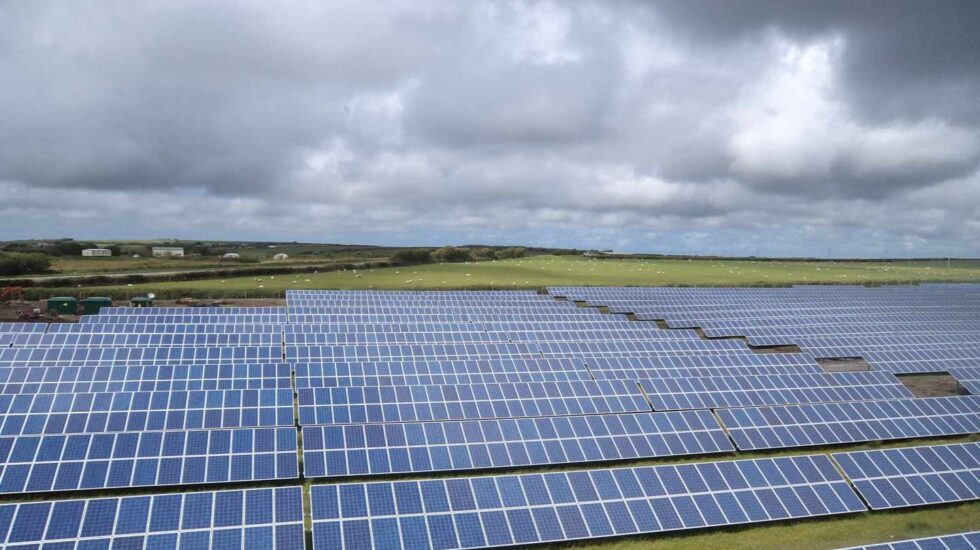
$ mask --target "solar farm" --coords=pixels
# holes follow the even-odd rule
[[[109,307],[76,323],[0,323],[0,548],[191,548],[448,550],[533,545],[601,545],[634,540],[648,543],[685,533],[741,538],[766,525],[795,525],[805,521],[895,517],[901,510],[941,510],[980,498],[980,284],[931,284],[915,286],[803,286],[767,288],[552,287],[545,293],[529,291],[288,290],[285,307]],[[970,504],[958,529],[915,540],[868,540],[869,548],[980,548],[979,508]],[[946,394],[923,396],[909,380],[940,374],[953,382]],[[796,540],[799,548],[831,548],[825,540]],[[859,368],[834,369],[834,361],[858,359]]]

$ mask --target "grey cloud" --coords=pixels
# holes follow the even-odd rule
[[[979,253],[971,234],[980,224],[980,119],[976,3],[858,2],[457,2],[128,2],[107,0],[86,3],[49,1],[0,4],[0,194],[0,238],[38,236],[30,220],[52,200],[70,201],[71,210],[50,223],[52,235],[270,238],[412,244],[478,241],[704,252],[822,253],[829,247],[861,254]],[[136,225],[125,213],[148,200],[157,207]],[[869,239],[859,246],[848,232]]]

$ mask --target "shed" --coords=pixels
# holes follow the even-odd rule
[[[60,297],[52,297],[48,299],[47,306],[48,310],[60,314],[74,315],[77,311],[78,303],[76,297],[62,296]]]
[[[164,246],[156,247],[156,246],[151,249],[153,257],[182,257],[185,255],[183,247],[170,247]]]
[[[81,301],[83,313],[87,315],[92,314],[98,314],[103,307],[110,307],[112,304],[112,299],[109,297],[89,297],[82,300]]]
[[[274,261],[275,260],[284,260],[288,259],[288,255],[284,253],[278,253],[273,256]]]
[[[133,307],[153,307],[153,298],[146,296],[140,296],[138,297],[134,297],[130,299],[130,305]]]
[[[225,253],[222,257],[224,258],[222,259],[236,259],[240,258],[240,254],[236,253],[230,252],[229,253]]]

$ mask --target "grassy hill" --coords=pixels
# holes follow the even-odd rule
[[[512,260],[445,264],[428,264],[415,266],[252,277],[91,287],[82,290],[89,295],[111,294],[118,297],[151,292],[167,298],[188,295],[203,297],[273,297],[290,288],[359,289],[400,289],[539,288],[547,286],[612,285],[640,286],[713,285],[860,284],[893,284],[931,282],[980,282],[980,261],[964,260],[948,263],[931,261],[887,262],[845,262],[691,259],[592,259],[579,256],[554,256],[544,255]]]

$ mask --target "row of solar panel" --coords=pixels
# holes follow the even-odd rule
[[[298,388],[300,424],[317,424],[449,420],[595,414],[651,411],[650,405],[635,385],[625,381],[602,381],[590,382],[573,381],[569,382],[510,384],[491,384],[456,386],[401,386],[365,387]]]
[[[312,477],[380,474],[526,466],[727,452],[735,450],[709,411],[680,412],[533,418],[483,421],[353,425],[303,428],[305,475]]]
[[[180,431],[103,434],[52,435],[31,437],[0,437],[0,493],[19,493],[253,481],[297,478],[299,474],[296,430],[292,428],[269,429]]]
[[[165,306],[157,306],[150,308],[123,306],[102,307],[99,314],[106,315],[131,314],[146,314],[151,312],[155,314],[179,314],[187,316],[206,315],[213,315],[217,314],[226,315],[255,314],[282,314],[286,312],[286,307],[264,306],[225,306],[203,307]]]
[[[913,397],[912,393],[892,374],[872,372],[847,372],[839,373],[754,376],[723,376],[676,378],[665,377],[640,379],[639,383],[650,400],[655,410],[698,409],[813,402],[860,401]]]
[[[212,363],[269,363],[282,361],[282,347],[184,347],[162,348],[38,348],[0,349],[0,366],[13,366],[17,367],[42,365],[61,366],[103,366],[108,364],[149,365],[203,364]]]
[[[504,546],[760,522],[863,511],[865,506],[825,455],[767,459],[524,475],[329,485],[315,485],[311,488],[314,548],[325,549],[445,549]]]
[[[739,351],[752,353],[743,343],[736,341],[702,341],[698,340],[587,342],[544,342],[504,344],[496,343],[445,344],[326,346],[290,346],[286,348],[286,360],[290,362],[354,361],[456,358],[494,358],[500,356],[522,356],[605,357],[630,356],[672,356],[718,354],[726,354]],[[174,350],[195,348],[166,348]]]
[[[841,453],[834,453],[833,457],[872,509],[876,510],[980,499],[980,443],[970,443],[913,447]]]
[[[639,329],[609,329],[607,330],[537,330],[482,332],[405,332],[401,333],[387,332],[355,333],[309,332],[293,333],[287,330],[285,337],[282,341],[287,345],[315,345],[342,344],[346,345],[369,344],[438,343],[477,342],[600,341],[631,340],[671,341],[676,340],[696,340],[698,336],[694,332]],[[28,335],[15,335],[20,339],[26,339]],[[217,335],[205,335],[211,337]]]
[[[286,322],[287,316],[283,314],[264,313],[260,314],[200,315],[172,314],[158,314],[151,311],[143,314],[97,315],[84,315],[79,318],[79,323],[116,324],[134,323],[149,324],[182,324],[186,323],[199,324],[216,324],[220,325],[237,324],[281,324]]]
[[[255,323],[241,324],[198,324],[193,322],[181,323],[146,323],[142,322],[124,323],[110,323],[91,322],[87,323],[52,323],[46,332],[50,334],[100,333],[105,334],[121,333],[126,334],[158,333],[165,334],[231,334],[282,333],[284,325],[276,323],[259,324]]]
[[[181,334],[146,333],[142,334],[93,334],[69,333],[47,334],[8,334],[0,335],[0,346],[29,347],[158,347],[251,346],[276,346],[285,344],[285,339],[281,333],[259,333]]]
[[[709,411],[531,418],[473,422],[444,422],[304,427],[307,475],[353,475],[529,465],[721,452],[734,450]],[[251,463],[241,457],[221,458],[230,449],[246,449],[244,443],[263,433],[267,443],[272,431],[241,430],[240,440],[232,441],[228,432],[161,433],[121,434],[0,438],[0,455],[8,466],[26,462],[61,461],[74,463],[57,471],[55,464],[4,472],[2,485],[7,491],[66,489],[79,482],[81,487],[153,483],[222,481],[269,475],[269,467]],[[980,396],[958,397],[775,408],[770,410],[735,409],[718,411],[721,420],[741,450],[975,433],[980,431]],[[179,459],[170,460],[173,467],[165,472],[158,461],[129,460],[178,453],[181,442],[202,455],[219,455],[217,464],[209,460],[205,475],[205,458],[196,458],[181,470]],[[142,429],[143,424],[132,425],[133,414],[103,418],[97,429],[87,424],[84,431],[106,432]],[[47,426],[38,423],[30,433],[70,433],[66,415],[53,415]],[[292,475],[281,465],[290,463],[288,456],[277,458],[282,475]],[[275,433],[294,441],[295,433],[288,428]],[[787,417],[780,423],[768,421],[772,414]],[[205,443],[207,433],[221,440]],[[96,415],[71,415],[72,421]],[[108,463],[113,458],[122,458],[117,466]],[[80,454],[79,449],[91,449],[91,454]]]
[[[227,491],[36,502],[13,504],[0,504],[0,546],[7,548],[59,548],[102,549],[145,548],[162,549],[191,548],[264,548],[280,550],[302,550],[306,546],[303,519],[303,496],[301,487],[283,487]]]
[[[611,373],[626,371],[693,370],[707,368],[750,367],[789,367],[800,373],[821,373],[826,372],[811,357],[801,354],[759,354],[735,351],[731,353],[675,356],[546,358],[523,357],[482,359],[418,359],[330,362],[326,363],[304,362],[294,363],[299,376],[345,376],[411,374],[462,374],[492,372],[557,372],[581,370],[585,366],[598,377],[616,378],[623,377]],[[627,378],[639,378],[631,375]]]
[[[908,539],[900,541],[889,542],[845,549],[846,550],[975,550],[980,548],[980,530],[970,532],[915,539]]]

